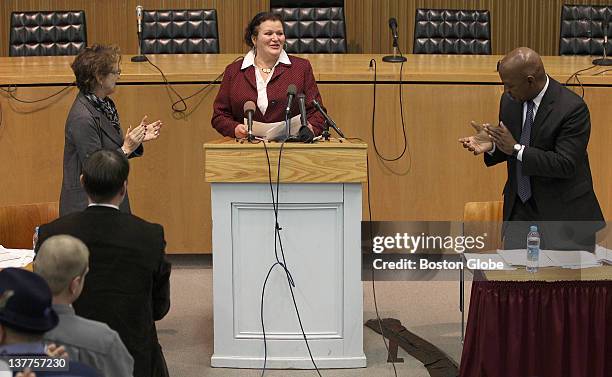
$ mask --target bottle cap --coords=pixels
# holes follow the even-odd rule
[[[537,225],[534,225],[530,226],[530,231],[535,232],[539,231],[538,230],[538,229]]]

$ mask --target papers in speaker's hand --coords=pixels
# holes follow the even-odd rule
[[[282,140],[286,135],[286,125],[284,121],[280,122],[266,123],[261,122],[253,121],[253,126],[252,130],[254,135],[269,141],[278,140]],[[297,135],[301,126],[301,122],[300,115],[297,115],[290,119],[290,135]],[[244,124],[247,125],[247,120],[244,118]]]
[[[0,244],[0,269],[4,268],[13,267],[25,267],[33,261],[34,255],[34,251],[25,249],[6,249]]]
[[[558,267],[574,269],[588,268],[601,266],[602,259],[596,254],[581,250],[572,251],[564,250],[540,250],[538,267]],[[497,252],[507,264],[515,266],[525,266],[527,262],[527,254],[525,249],[515,249],[513,250],[498,250]]]

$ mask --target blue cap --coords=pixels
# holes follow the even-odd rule
[[[58,316],[52,307],[52,293],[45,280],[40,276],[32,272],[18,268],[5,268],[0,273],[0,323],[8,327],[27,332],[44,333],[54,328],[58,322]]]
[[[537,225],[534,225],[530,226],[530,231],[533,232],[537,232],[538,230],[538,229]]]

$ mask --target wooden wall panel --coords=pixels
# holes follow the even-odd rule
[[[397,17],[401,51],[405,53],[411,53],[414,30],[414,16],[416,8],[478,9],[490,9],[492,19],[492,42],[494,54],[503,54],[517,46],[530,46],[543,55],[557,55],[561,6],[567,0],[356,0],[345,0],[349,53],[390,53],[391,41],[388,25],[388,18]],[[135,54],[137,50],[135,12],[136,5],[142,5],[148,9],[214,8],[218,10],[221,53],[233,53],[245,51],[246,47],[242,40],[244,27],[254,14],[269,8],[269,0],[1,0],[0,5],[0,56],[8,56],[8,49],[10,12],[18,10],[84,9],[87,17],[89,43],[117,43],[126,54]],[[575,4],[610,4],[609,0],[571,0]]]
[[[561,4],[568,2],[563,0],[393,0],[345,0],[350,53],[391,53],[391,39],[387,20],[394,16],[398,21],[398,31],[400,38],[400,50],[405,53],[411,53],[414,33],[414,17],[417,8],[450,9],[488,9],[491,13],[493,54],[503,54],[518,46],[528,46],[535,49],[542,55],[558,55]],[[572,0],[572,4],[586,4],[603,5],[610,4],[609,0]]]
[[[258,12],[269,8],[269,0],[0,0],[0,56],[8,56],[9,29],[11,12],[16,11],[41,10],[84,10],[86,14],[88,41],[90,45],[94,43],[114,43],[120,46],[123,53],[130,54],[137,54],[136,26],[135,9],[137,5],[141,5],[147,9],[207,9],[212,8],[217,9],[218,15],[221,52],[240,52],[246,50],[246,45],[242,42],[244,28],[250,19]]]

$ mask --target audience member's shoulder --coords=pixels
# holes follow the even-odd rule
[[[139,225],[140,226],[148,228],[155,231],[163,231],[163,226],[157,223],[150,222],[138,216],[132,214],[124,213],[122,211],[121,216],[129,221],[133,222]]]
[[[74,212],[62,216],[48,223],[41,226],[42,227],[47,227],[52,228],[56,226],[60,226],[64,224],[70,224],[79,221],[79,220],[83,214],[83,212]]]
[[[116,331],[112,330],[107,324],[82,317],[78,316],[70,323],[70,329],[71,333],[80,335],[64,339],[65,334],[62,330],[61,334],[57,333],[53,330],[44,335],[47,341],[53,341],[63,345],[71,346],[97,353],[104,354],[109,353],[119,337]],[[62,325],[62,319],[60,315],[60,324],[58,327]]]

